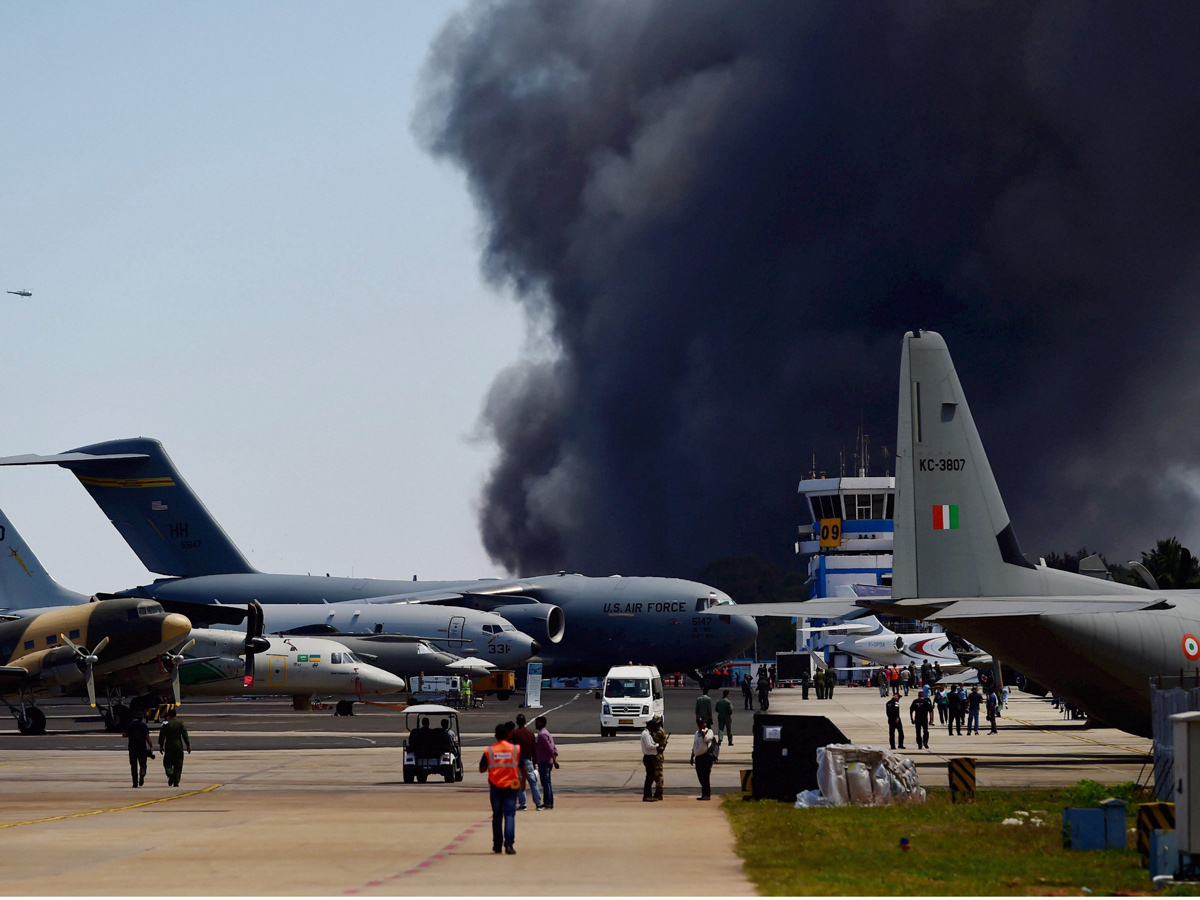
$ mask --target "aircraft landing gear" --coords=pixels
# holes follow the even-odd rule
[[[123,732],[131,718],[131,710],[120,701],[110,702],[110,704],[100,712],[107,732]]]
[[[350,716],[354,715],[353,709],[354,701],[346,700],[341,700],[336,703],[334,715],[337,716]]]
[[[45,733],[46,727],[46,715],[35,706],[29,705],[24,707],[15,715],[19,732],[23,735],[40,735]]]

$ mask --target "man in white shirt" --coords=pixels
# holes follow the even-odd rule
[[[652,802],[657,799],[653,794],[653,789],[655,781],[657,753],[657,745],[651,727],[652,722],[648,721],[640,736],[640,743],[645,771],[645,778],[642,798],[644,802]]]
[[[712,749],[716,739],[705,718],[697,718],[697,729],[694,738],[690,762],[695,768],[701,789],[701,796],[695,799],[707,801],[711,799],[710,776],[714,760]]]

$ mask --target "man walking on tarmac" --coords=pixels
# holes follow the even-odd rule
[[[932,719],[934,708],[931,700],[921,691],[910,705],[910,720],[915,726],[917,745],[918,749],[928,749],[929,739],[929,725]]]
[[[153,749],[149,728],[143,720],[142,713],[135,712],[127,724],[124,733],[128,740],[128,751],[132,780],[132,786],[136,788],[144,785],[148,758],[153,758]]]
[[[886,704],[885,709],[889,734],[889,744],[891,749],[904,749],[904,735],[899,703],[899,694],[893,694]],[[899,740],[897,746],[897,736]]]
[[[640,736],[640,744],[645,774],[643,789],[643,802],[650,802],[662,798],[654,796],[658,754],[657,737],[657,725],[652,718],[646,724]]]
[[[695,714],[697,718],[703,717],[709,722],[713,721],[713,702],[708,693],[708,687],[702,684],[702,694],[696,699],[695,708]]]
[[[729,698],[730,690],[723,690],[723,696],[715,705],[718,724],[717,734],[719,745],[723,735],[727,735],[730,746],[732,746],[732,721],[733,705]]]
[[[182,720],[178,719],[176,710],[172,707],[167,714],[167,722],[161,727],[159,735],[159,749],[163,756],[163,763],[169,786],[179,786],[184,760],[184,751],[190,754],[190,739],[187,729]]]
[[[495,742],[486,749],[479,764],[479,772],[487,773],[492,812],[493,853],[500,854],[502,847],[505,854],[515,855],[515,816],[518,793],[523,786],[523,777],[519,748],[508,740],[509,728],[503,723],[495,727]]]

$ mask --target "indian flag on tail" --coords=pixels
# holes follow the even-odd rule
[[[959,509],[958,505],[940,505],[933,507],[933,530],[959,529]]]

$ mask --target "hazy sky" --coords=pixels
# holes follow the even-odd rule
[[[480,281],[477,219],[461,173],[418,149],[410,129],[416,83],[431,40],[459,3],[289,3],[8,2],[0,6],[0,122],[0,289],[34,291],[31,300],[3,294],[1,454],[51,453],[102,440],[141,435],[159,438],[196,492],[255,566],[266,571],[433,578],[500,574],[480,547],[475,507],[493,450],[474,438],[482,401],[496,373],[521,355],[526,339],[520,308]],[[54,577],[76,591],[114,590],[151,578],[66,469],[38,467],[0,470],[0,504]]]

